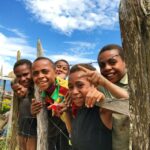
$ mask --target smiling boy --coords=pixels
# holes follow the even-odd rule
[[[49,59],[45,57],[39,57],[33,62],[32,69],[32,73],[34,82],[39,88],[41,90],[45,100],[47,106],[52,105],[55,103],[58,103],[63,101],[64,100],[64,96],[68,90],[67,87],[62,86],[59,81],[61,79],[57,80],[55,70],[55,64]],[[48,136],[49,134],[48,141],[48,149],[51,150],[56,150],[54,149],[61,150],[69,150],[68,135],[68,134],[65,123],[58,117],[52,115],[52,110],[47,110],[48,114]],[[37,101],[32,101],[32,114],[36,114],[40,112],[42,104],[41,102]]]

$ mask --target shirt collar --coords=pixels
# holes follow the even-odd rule
[[[128,76],[126,72],[125,74],[121,80],[118,82],[125,85],[129,84],[128,83]]]

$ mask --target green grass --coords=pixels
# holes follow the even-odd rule
[[[0,139],[0,150],[7,150],[6,139],[5,137],[4,139]]]

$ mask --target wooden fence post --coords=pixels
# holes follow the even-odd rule
[[[39,114],[37,116],[37,150],[48,150],[48,116],[46,108],[47,107],[43,107]],[[37,45],[37,57],[43,56],[43,51],[42,46],[40,40],[38,40]],[[39,93],[38,87],[35,86],[35,96],[36,100],[40,100],[40,101],[44,102],[44,101],[41,97]]]

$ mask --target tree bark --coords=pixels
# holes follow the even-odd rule
[[[130,123],[131,128],[130,131],[131,131],[130,135],[132,142],[132,150],[150,150],[150,0],[121,0],[119,12],[120,16],[120,26],[121,30],[122,40],[123,47],[125,51],[125,57],[127,64],[129,78],[130,96],[130,101],[131,125]]]

